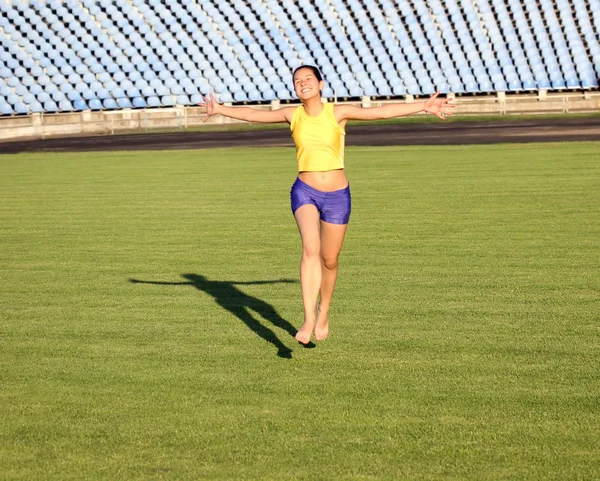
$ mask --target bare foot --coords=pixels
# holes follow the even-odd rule
[[[327,338],[329,330],[328,319],[328,313],[320,311],[320,306],[317,306],[317,319],[315,327],[315,338],[317,341],[321,341]]]
[[[313,321],[305,320],[305,321],[300,330],[296,333],[295,339],[299,342],[306,345],[306,344],[310,343],[312,334],[315,324],[314,319]]]

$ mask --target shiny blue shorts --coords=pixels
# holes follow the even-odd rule
[[[294,213],[300,207],[307,204],[315,205],[320,215],[320,219],[325,222],[335,224],[347,224],[351,213],[351,196],[349,187],[331,192],[323,192],[315,189],[297,178],[291,189],[290,193],[292,212]]]

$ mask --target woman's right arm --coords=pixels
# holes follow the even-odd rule
[[[267,123],[281,123],[286,122],[290,123],[293,114],[294,108],[284,108],[276,110],[262,110],[250,107],[239,107],[225,106],[217,102],[213,94],[207,96],[203,96],[204,104],[199,104],[205,108],[206,115],[205,122],[213,115],[220,115],[248,122]]]

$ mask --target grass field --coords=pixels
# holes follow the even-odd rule
[[[600,474],[600,142],[588,143],[416,148],[347,148],[347,163],[354,204],[331,315],[331,337],[313,348],[302,348],[292,337],[302,320],[298,271],[300,243],[287,198],[295,175],[294,149],[264,149],[129,153],[0,155],[0,478],[4,480],[554,480],[596,480]]]

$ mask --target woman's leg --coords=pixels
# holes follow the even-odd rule
[[[315,328],[315,338],[318,342],[324,339],[328,336],[328,314],[336,282],[338,270],[338,260],[343,244],[347,228],[347,224],[334,224],[325,222],[321,222],[320,238],[321,240],[321,261],[322,273],[320,293],[319,310]]]
[[[300,267],[300,276],[304,309],[304,322],[301,328],[296,335],[296,340],[304,344],[309,344],[316,322],[315,315],[316,304],[321,284],[321,259],[320,255],[321,247],[321,242],[319,234],[319,213],[315,205],[307,204],[298,208],[294,214],[297,222],[301,237],[302,243],[302,255]]]

